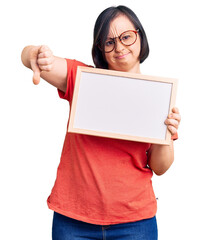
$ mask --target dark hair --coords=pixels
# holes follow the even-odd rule
[[[108,69],[108,64],[106,60],[105,59],[104,46],[104,42],[106,41],[111,21],[117,17],[119,15],[123,15],[127,16],[129,20],[133,23],[135,28],[139,30],[138,34],[139,34],[141,42],[141,48],[139,58],[141,64],[148,56],[149,54],[149,47],[145,31],[144,30],[142,25],[136,15],[132,10],[125,6],[119,5],[121,6],[114,7],[110,7],[104,10],[98,17],[95,24],[94,29],[94,40],[92,50],[92,55],[94,63],[97,68],[101,68]]]

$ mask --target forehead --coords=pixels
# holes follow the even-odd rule
[[[114,19],[111,21],[109,29],[108,37],[113,37],[118,36],[125,31],[130,30],[135,30],[135,28],[133,24],[129,19],[127,16],[123,15],[120,15],[118,16]]]

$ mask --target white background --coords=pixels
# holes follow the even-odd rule
[[[54,183],[65,134],[68,114],[68,102],[60,100],[55,89],[44,81],[38,86],[32,85],[32,72],[22,65],[20,57],[23,47],[30,44],[37,45],[45,44],[49,46],[55,55],[79,60],[92,65],[91,48],[94,23],[99,13],[107,7],[114,5],[123,4],[128,6],[134,10],[142,23],[147,34],[151,49],[149,58],[142,65],[141,70],[143,74],[180,78],[177,100],[177,107],[181,110],[182,120],[179,132],[179,140],[175,142],[175,161],[170,170],[164,175],[160,177],[153,176],[155,194],[159,198],[157,215],[160,240],[202,239],[201,222],[202,209],[201,204],[202,200],[201,187],[202,180],[201,171],[202,164],[201,149],[201,105],[202,101],[201,86],[201,55],[202,51],[201,22],[202,22],[200,1],[172,0],[168,1],[156,0],[136,0],[112,1],[108,0],[92,1],[62,1],[40,0],[30,1],[20,0],[3,1],[0,5],[0,106],[0,208],[0,239],[27,239],[51,239],[52,212],[47,208],[46,200]]]

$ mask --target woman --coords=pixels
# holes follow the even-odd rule
[[[48,207],[54,211],[53,228],[53,240],[72,239],[137,239],[152,240],[157,239],[156,208],[156,200],[153,190],[151,180],[153,172],[159,175],[165,173],[172,163],[174,159],[173,142],[167,146],[90,136],[71,133],[67,133],[65,140],[60,163],[58,168],[56,181],[48,200]],[[140,73],[140,64],[147,58],[149,51],[147,39],[143,28],[135,13],[125,6],[109,7],[101,13],[96,22],[94,30],[94,41],[92,51],[95,67],[121,71]],[[68,100],[71,106],[77,66],[87,66],[79,61],[55,57],[47,46],[26,46],[22,52],[22,61],[25,66],[32,69],[34,73],[33,78],[34,83],[38,84],[41,77],[58,89],[60,97]],[[177,108],[173,108],[165,123],[172,135],[173,140],[177,138],[176,134],[180,121],[180,115]]]

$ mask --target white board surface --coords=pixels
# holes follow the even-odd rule
[[[81,67],[78,71],[70,119],[69,131],[74,132],[107,137],[119,138],[137,141],[152,142],[163,144],[169,144],[167,127],[164,122],[170,111],[171,106],[172,94],[176,81],[169,79],[164,80],[154,77],[135,74],[130,74],[121,72],[88,68]]]

